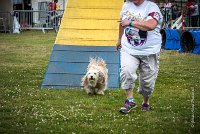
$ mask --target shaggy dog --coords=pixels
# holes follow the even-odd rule
[[[90,58],[90,62],[88,66],[86,75],[82,78],[82,86],[84,86],[84,90],[85,90],[87,94],[91,95],[96,94],[100,95],[104,95],[104,91],[106,90],[107,86],[107,79],[108,75],[107,74],[108,70],[107,70],[105,61],[104,60],[99,58],[100,59],[96,59],[92,58],[91,60]]]

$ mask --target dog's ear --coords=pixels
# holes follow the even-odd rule
[[[88,85],[87,77],[87,73],[82,79],[81,85],[83,86]]]

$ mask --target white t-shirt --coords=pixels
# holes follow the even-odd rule
[[[125,51],[130,54],[133,55],[146,55],[158,53],[160,50],[162,41],[160,31],[163,19],[162,15],[158,7],[155,3],[148,1],[144,1],[141,5],[137,6],[132,2],[125,2],[122,9],[121,14],[121,18],[122,20],[126,19],[130,20],[145,21],[149,19],[153,19],[157,20],[158,23],[155,29],[150,31],[144,31],[140,30],[137,28],[129,26],[124,27],[124,33],[122,36],[121,42],[122,46],[121,51]]]

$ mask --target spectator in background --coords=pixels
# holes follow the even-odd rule
[[[165,10],[169,12],[170,13],[171,13],[171,9],[172,5],[168,0],[165,0],[164,6]]]
[[[165,0],[165,2],[163,6],[164,6],[163,11],[164,20],[166,27],[168,27],[168,23],[170,19],[171,15],[171,10],[172,4],[167,0]]]
[[[186,13],[188,20],[188,26],[190,26],[190,23],[192,11],[191,12],[190,7],[192,4],[192,0],[188,0],[186,3],[186,11],[187,9]]]
[[[53,5],[53,10],[59,10],[58,0],[54,0]]]
[[[58,0],[54,0],[54,2],[50,2],[48,5],[48,9],[52,11],[53,10],[59,10]]]
[[[59,10],[58,0],[54,0],[54,1],[49,3],[48,6],[48,8],[51,12],[52,10],[51,15],[52,16],[56,14],[56,10]]]
[[[178,5],[176,1],[174,1],[172,5],[172,20],[175,20],[178,16]]]
[[[199,11],[198,10],[198,5],[196,1],[195,1],[193,2],[192,3],[192,4],[189,8],[191,12],[191,21],[192,27],[197,27],[198,26],[197,22],[198,22]]]
[[[48,23],[50,23],[52,25],[57,26],[58,24],[58,18],[56,10],[60,9],[59,8],[58,3],[57,5],[58,1],[59,0],[53,0],[53,2],[50,2],[48,5],[48,11],[49,9],[48,16]]]
[[[186,3],[186,7],[188,10],[189,12],[189,8],[192,4],[192,0],[188,0]],[[190,11],[189,13],[191,14]]]
[[[53,10],[52,3],[51,1],[48,5],[48,10]]]
[[[182,14],[182,8],[179,6],[178,8],[177,17],[180,17]]]

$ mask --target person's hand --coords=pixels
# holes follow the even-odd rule
[[[119,39],[116,44],[116,48],[117,50],[121,49],[122,45],[121,47],[121,40]]]
[[[130,25],[130,21],[126,19],[122,20],[117,21],[120,22],[121,26],[129,26]]]

